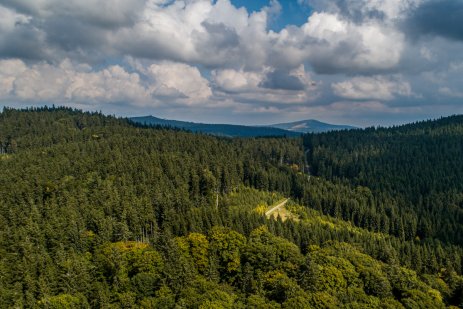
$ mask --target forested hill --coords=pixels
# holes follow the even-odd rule
[[[158,118],[153,116],[144,116],[140,117],[134,117],[128,118],[133,122],[145,125],[162,126],[177,128],[198,132],[220,136],[237,137],[282,136],[292,137],[295,136],[299,137],[303,133],[317,133],[338,130],[343,130],[356,129],[352,126],[340,125],[335,125],[326,123],[311,119],[288,123],[282,123],[263,126],[250,126],[223,124],[210,124],[189,122],[165,119]]]
[[[427,121],[390,128],[382,128],[307,135],[303,138],[305,146],[308,150],[310,169],[313,174],[335,182],[348,183],[353,186],[365,186],[371,189],[375,195],[382,197],[387,205],[385,215],[389,217],[400,214],[406,226],[405,237],[436,238],[459,245],[463,244],[463,116],[452,116],[433,121]]]
[[[227,137],[262,137],[266,136],[281,137],[299,137],[301,133],[290,131],[275,127],[235,125],[227,124],[209,124],[188,122],[182,121],[161,119],[153,116],[146,116],[142,117],[136,117],[128,118],[133,122],[145,125],[159,126],[163,126],[182,129],[201,133]]]
[[[306,136],[302,138],[226,138],[197,134],[160,127],[138,127],[126,120],[64,108],[46,108],[19,110],[5,108],[0,117],[0,308],[381,308],[440,308],[463,305],[462,256],[458,217],[461,206],[461,191],[457,184],[445,191],[431,182],[431,189],[416,200],[413,194],[414,186],[399,190],[395,182],[387,186],[372,177],[366,164],[375,154],[389,164],[394,145],[405,148],[405,137],[415,137],[412,149],[422,144],[422,138],[432,143],[456,135],[457,126],[437,125],[428,135],[406,128],[399,134],[384,130],[370,130]],[[365,157],[361,170],[346,174],[339,163],[341,144],[350,140],[354,145],[345,148],[347,157]],[[458,153],[448,149],[441,152],[445,159],[429,161],[442,167],[447,174],[438,177],[454,177],[460,170],[446,167],[457,159],[444,156]],[[288,197],[287,217],[274,219],[265,217],[265,211]],[[418,185],[419,181],[401,171],[396,174],[400,182],[405,177]],[[419,163],[399,160],[395,163],[398,169]],[[378,165],[388,181],[395,180],[386,167]],[[307,160],[315,177],[304,173]],[[430,224],[424,235],[420,226],[427,220]],[[449,232],[447,239],[440,234],[438,227]],[[309,151],[309,159],[304,158],[304,143]],[[362,137],[358,143],[353,139],[356,134]],[[397,137],[395,142],[389,141],[389,135]],[[384,146],[383,153],[374,149]],[[423,175],[432,169],[424,167]],[[423,154],[411,152],[416,158]]]

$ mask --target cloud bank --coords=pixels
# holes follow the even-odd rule
[[[219,119],[227,119],[231,122],[251,122],[242,116],[247,112],[254,122],[267,122],[314,118],[357,124],[385,124],[462,112],[460,83],[463,79],[463,72],[459,55],[463,51],[462,2],[446,0],[332,0],[297,0],[297,5],[309,8],[306,21],[296,26],[287,19],[286,26],[279,30],[271,29],[271,20],[279,17],[282,7],[278,1],[273,0],[259,10],[252,12],[245,7],[237,7],[231,0],[168,0],[138,0],[129,2],[121,0],[36,0],[4,0],[0,6],[0,103],[4,105],[59,104],[126,114],[135,111],[172,116],[184,112],[206,122],[204,110]]]

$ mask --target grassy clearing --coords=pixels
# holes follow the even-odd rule
[[[9,154],[0,154],[0,160],[6,160],[11,159],[11,155]]]
[[[285,205],[275,211],[266,218],[276,220],[279,216],[282,221],[291,220],[300,224],[316,227],[320,227],[336,231],[347,231],[354,235],[358,235],[367,233],[374,239],[387,238],[387,235],[369,231],[354,226],[351,222],[338,219],[325,215],[316,210],[305,207],[298,204],[294,201],[290,199]],[[237,211],[254,212],[264,217],[266,212],[286,200],[282,195],[278,193],[258,190],[242,186],[237,190],[223,197],[225,206],[226,204],[231,211]]]
[[[300,221],[299,220],[298,216],[294,214],[284,206],[278,209],[268,216],[268,218],[272,218],[277,219],[279,215],[282,221],[285,221],[289,219],[294,221],[296,222]]]

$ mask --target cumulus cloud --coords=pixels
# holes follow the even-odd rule
[[[123,103],[138,106],[150,105],[155,106],[161,105],[160,98],[169,98],[174,103],[188,105],[206,99],[211,95],[211,91],[206,80],[202,78],[198,69],[184,64],[169,63],[151,64],[144,74],[137,72],[130,72],[119,65],[115,65],[96,71],[86,64],[76,65],[67,59],[61,62],[57,67],[43,62],[29,66],[19,59],[11,59],[9,60],[0,60],[0,101],[17,100],[27,102],[42,102],[62,104],[71,103],[89,104],[112,103]]]
[[[0,96],[5,98],[11,94],[13,90],[13,86],[16,79],[19,75],[27,69],[26,65],[20,60],[17,59],[13,60],[0,60]]]
[[[0,57],[28,59],[52,61],[57,63],[66,58],[74,58],[83,61],[101,60],[112,53],[112,47],[109,41],[110,34],[122,27],[130,27],[137,19],[145,4],[144,0],[127,1],[119,0],[105,0],[101,1],[93,0],[71,0],[67,1],[47,0],[28,1],[24,0],[4,0],[0,6],[0,13],[6,10],[23,17],[21,22],[16,22],[7,34],[3,34],[0,40]]]
[[[411,87],[409,83],[400,79],[401,78],[395,77],[389,78],[381,76],[376,76],[372,77],[355,77],[345,81],[332,84],[333,93],[343,98],[357,100],[363,100],[367,99],[374,100],[393,100],[397,95],[402,96],[411,96],[412,94]]]
[[[262,102],[262,104],[272,103],[283,105],[299,104],[313,101],[319,95],[317,83],[311,77],[309,73],[305,71],[305,67],[302,65],[288,72],[273,69],[268,67],[259,72],[248,72],[241,70],[226,69],[213,71],[212,75],[213,81],[217,89],[217,95],[221,96],[225,95],[230,97],[239,102]]]
[[[295,91],[303,91],[306,87],[299,77],[284,71],[282,70],[275,70],[266,74],[265,78],[260,82],[259,86],[270,89],[277,89]]]
[[[111,66],[99,71],[92,71],[88,65],[74,65],[68,59],[55,66],[45,63],[40,63],[29,66],[19,59],[0,60],[0,76],[2,80],[0,91],[3,100],[13,99],[30,102],[46,102],[57,103],[78,102],[83,103],[108,102],[141,102],[145,100],[146,92],[140,84],[140,78],[138,74],[126,72],[121,66]]]
[[[201,65],[213,69],[230,68],[234,69],[259,70],[264,66],[289,71],[308,61],[319,73],[331,73],[355,71],[386,70],[398,64],[403,47],[403,36],[390,24],[375,20],[357,23],[342,15],[340,10],[314,12],[302,27],[288,26],[278,33],[268,29],[268,20],[282,9],[278,1],[271,1],[269,6],[251,14],[244,8],[236,8],[229,0],[207,1],[202,0],[186,1],[146,1],[139,0],[129,4],[121,0],[101,0],[72,1],[43,0],[39,1],[7,0],[3,9],[18,16],[9,16],[7,20],[22,18],[25,26],[17,28],[14,37],[18,39],[16,50],[38,52],[35,58],[58,62],[65,58],[73,57],[81,61],[94,62],[109,56],[114,57],[126,55],[158,61],[165,60]],[[20,43],[30,42],[27,38],[39,38],[33,44],[39,48],[19,48]],[[385,12],[391,11],[394,5],[384,5]],[[9,57],[22,57],[11,53]],[[103,8],[95,11],[95,7]]]
[[[309,6],[307,18],[302,24],[285,26],[280,30],[272,30],[270,26],[284,8],[277,0],[271,0],[267,6],[253,12],[237,7],[229,0],[70,0],[4,0],[0,5],[0,101],[100,104],[120,103],[135,106],[169,106],[176,108],[220,107],[232,111],[250,111],[275,115],[280,111],[297,116],[320,107],[319,112],[332,113],[335,109],[326,108],[341,98],[344,106],[350,103],[362,112],[368,109],[379,111],[380,106],[431,104],[432,99],[452,100],[455,107],[463,74],[459,68],[463,34],[461,27],[462,1],[441,0],[298,0],[299,5]],[[416,99],[420,96],[427,99],[420,103]]]
[[[262,73],[256,72],[246,72],[242,70],[226,69],[220,70],[215,70],[211,73],[216,86],[223,91],[231,93],[246,92],[252,91],[256,89],[262,80],[263,76]]]
[[[264,10],[250,14],[243,8],[237,8],[232,5],[229,0],[219,0],[215,3],[208,1],[177,1],[166,3],[149,3],[143,12],[142,16],[134,26],[115,32],[113,38],[114,46],[122,52],[137,57],[187,62],[201,64],[210,67],[234,67],[243,65],[256,68],[263,64],[266,58],[265,49],[260,48],[265,44],[268,12]]]
[[[212,93],[207,80],[202,77],[198,69],[181,63],[166,63],[153,64],[147,68],[147,75],[153,80],[153,84],[150,87],[152,94],[156,96],[174,97],[185,98],[188,103],[207,99]]]
[[[311,53],[309,57],[313,66],[318,72],[325,73],[333,73],[341,71],[359,71],[382,70],[390,69],[398,64],[404,47],[404,35],[395,29],[380,23],[372,21],[359,25],[351,21],[344,19],[338,15],[327,13],[314,13],[302,27],[304,34],[313,39],[317,44],[313,44]]]

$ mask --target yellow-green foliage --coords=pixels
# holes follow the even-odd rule
[[[288,277],[286,273],[279,271],[271,271],[264,274],[262,278],[262,281],[266,296],[266,297],[279,303],[283,303],[290,299],[298,296],[299,295],[303,295],[307,297],[304,292],[299,286],[295,280]]]
[[[137,272],[156,273],[163,269],[164,265],[161,255],[157,251],[150,249],[152,250],[146,250],[141,254],[136,257],[133,261],[133,266]]]
[[[11,158],[11,155],[9,154],[0,154],[0,160],[7,160]]]
[[[425,284],[414,271],[398,266],[391,266],[374,259],[348,244],[344,243],[331,243],[322,248],[314,248],[309,254],[317,275],[317,279],[315,283],[315,290],[322,292],[327,292],[339,299],[351,299],[348,306],[355,309],[360,307],[377,308],[383,305],[387,308],[401,307],[392,299],[392,291],[400,295],[400,300],[405,307],[415,308],[443,308],[443,299],[440,292]],[[384,303],[379,301],[379,299],[388,300]]]
[[[371,129],[334,134],[308,134],[301,138],[230,139],[159,128],[135,127],[125,120],[61,108],[36,108],[22,112],[6,109],[0,114],[0,144],[9,154],[0,157],[0,308],[308,308],[442,308],[444,304],[461,306],[463,240],[460,213],[462,202],[462,136],[453,134],[437,140],[428,134],[411,140],[398,129]],[[281,212],[288,220],[267,220],[262,214],[263,206],[274,205],[286,197],[292,198],[285,206],[294,216]],[[312,177],[299,173],[304,160],[311,166]],[[462,133],[463,116],[454,121]],[[395,151],[381,154],[385,143]],[[141,238],[149,243],[128,241]],[[400,148],[395,142],[403,136]],[[310,150],[304,159],[304,146]]]
[[[171,289],[164,285],[159,288],[160,289],[155,292],[155,297],[147,297],[141,300],[140,303],[140,307],[144,309],[170,308],[173,308],[175,305],[175,295],[172,291]]]
[[[406,308],[428,308],[432,309],[436,308],[445,308],[444,304],[436,298],[436,292],[440,293],[435,290],[422,291],[420,290],[413,289],[405,291],[403,297],[401,301]]]
[[[262,226],[251,232],[248,243],[245,250],[244,256],[244,260],[252,265],[256,269],[267,271],[275,269],[280,269],[291,274],[297,271],[298,266],[303,261],[303,257],[298,247],[285,239],[271,234],[266,226]]]
[[[125,252],[130,253],[128,252],[134,253],[139,252],[144,249],[148,248],[148,244],[140,242],[130,241],[127,241],[123,242],[117,242],[110,245],[106,247],[107,251],[110,250],[116,250],[121,252]]]
[[[321,292],[316,292],[310,295],[310,304],[315,308],[327,308],[332,309],[339,308],[340,303],[339,303],[338,299],[328,292],[320,291]]]
[[[109,243],[98,248],[95,257],[96,264],[113,289],[113,301],[123,307],[158,308],[225,308],[340,308],[444,308],[443,297],[439,291],[449,287],[438,277],[426,276],[426,283],[420,280],[415,272],[397,265],[389,265],[374,259],[350,244],[331,241],[321,246],[311,245],[306,256],[302,255],[298,247],[284,238],[273,235],[265,225],[252,230],[247,240],[244,235],[224,227],[214,227],[208,236],[201,233],[191,233],[185,236],[175,238],[175,243],[182,260],[197,269],[184,285],[175,292],[163,281],[165,257],[147,244],[132,242]],[[80,308],[86,305],[85,299],[69,294],[62,294],[43,298],[39,304],[44,308]],[[220,278],[211,280],[211,268],[216,267]],[[241,294],[236,286],[242,288],[247,294]]]
[[[262,309],[277,309],[282,308],[280,304],[274,301],[270,301],[266,298],[264,296],[258,295],[252,295],[247,298],[247,304],[249,308]]]
[[[322,214],[318,211],[299,205],[291,200],[285,205],[286,211],[291,215],[284,215],[285,219],[291,219],[297,222],[301,221],[302,224],[319,227],[327,228],[338,231],[347,231],[351,233],[360,234],[368,233],[372,237],[377,239],[386,238],[387,236],[381,233],[371,232],[365,230],[354,226],[349,222],[327,216]],[[267,192],[245,187],[241,187],[237,192],[230,193],[225,199],[225,203],[230,204],[232,209],[239,211],[252,209],[252,211],[262,215],[268,210],[277,205],[286,199],[279,194]],[[368,189],[366,188],[360,187],[364,191]]]
[[[423,281],[425,282],[431,287],[436,290],[440,291],[441,295],[447,297],[448,299],[451,295],[451,290],[450,288],[442,278],[432,275],[427,275],[427,274],[422,276]]]
[[[229,206],[232,210],[239,211],[261,211],[265,212],[270,205],[275,205],[278,201],[282,201],[286,198],[279,193],[262,191],[247,187],[240,186],[237,191],[229,194],[223,198],[223,203]],[[266,206],[264,211],[261,206]]]
[[[143,287],[146,283],[155,284],[160,278],[164,265],[163,259],[160,254],[146,243],[129,241],[125,242],[110,243],[103,246],[96,252],[96,261],[100,267],[104,270],[105,275],[113,282],[117,290],[123,291],[129,287],[132,278],[132,285]],[[121,294],[122,299],[127,299],[128,295]]]
[[[186,307],[189,308],[218,308],[229,309],[233,308],[237,296],[229,286],[222,285],[212,282],[200,277],[196,278],[189,286],[183,289],[179,297],[178,305],[182,308]]]
[[[266,204],[260,203],[262,204],[257,205],[257,206],[254,210],[257,214],[262,215],[264,215],[267,209],[268,208]]]
[[[60,295],[46,297],[41,300],[37,303],[39,308],[53,309],[71,309],[84,308],[89,306],[78,297],[72,295],[66,294],[58,294]]]
[[[209,242],[204,234],[197,233],[191,233],[184,237],[180,237],[176,238],[177,245],[181,249],[183,253],[190,256],[194,264],[200,272],[204,272],[208,268],[209,260],[208,256],[209,254]]]
[[[324,265],[318,267],[319,273],[319,284],[318,289],[321,291],[332,291],[332,290],[336,291],[345,289],[347,287],[347,283],[344,277],[342,272],[334,266],[330,265]]]
[[[243,249],[246,243],[246,239],[243,235],[232,230],[224,227],[215,227],[211,229],[210,238],[210,247],[218,256],[220,260],[220,265],[226,272],[230,273],[234,272],[238,270],[240,266],[240,257]]]

